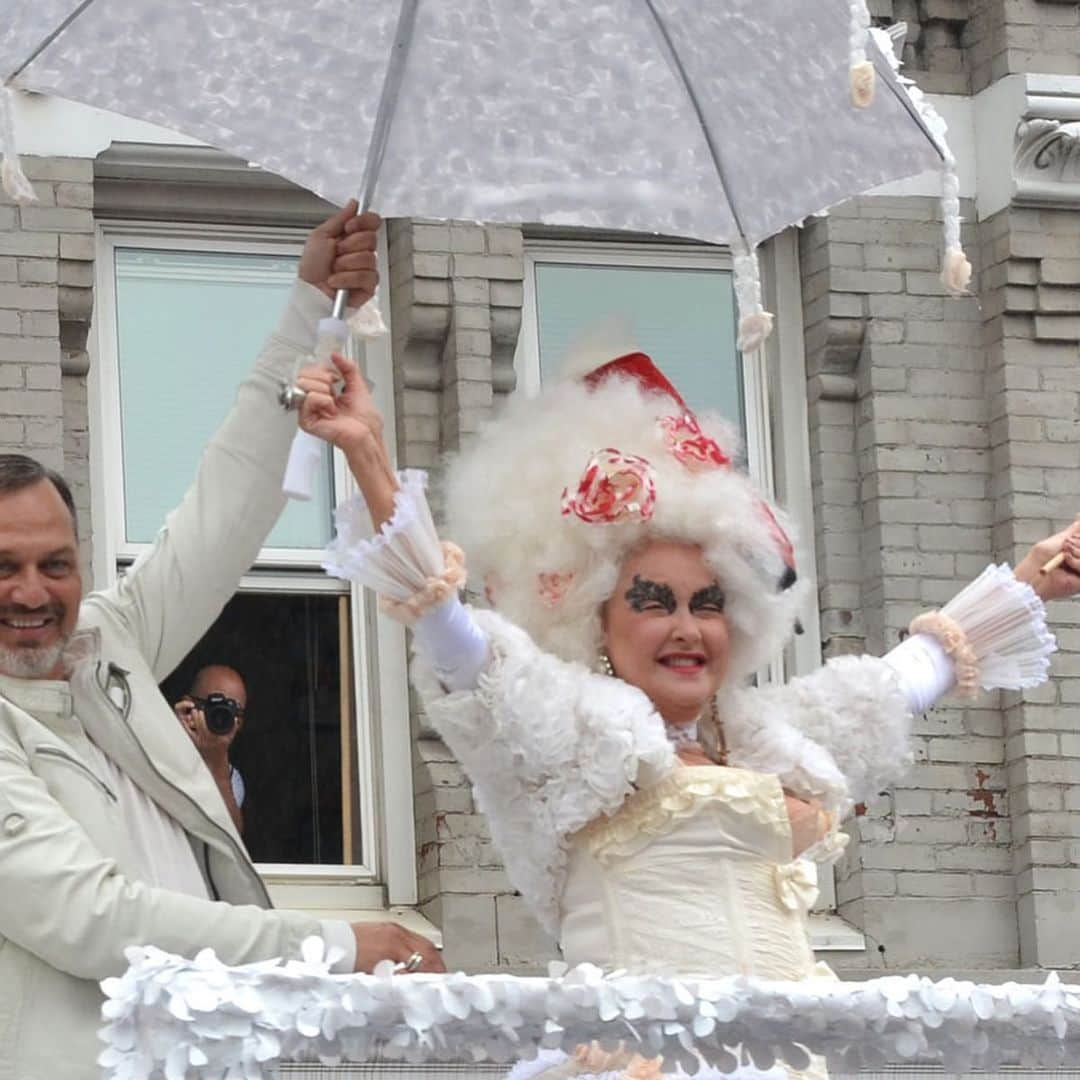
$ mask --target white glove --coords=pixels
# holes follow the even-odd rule
[[[927,634],[918,633],[911,635],[882,658],[894,671],[908,701],[910,711],[915,715],[925,712],[947,694],[956,682],[953,661],[935,638]]]
[[[413,626],[415,648],[418,655],[430,663],[443,686],[450,692],[475,689],[479,676],[490,663],[490,650],[488,636],[474,621],[469,610],[462,605],[458,597],[454,596],[422,615]]]

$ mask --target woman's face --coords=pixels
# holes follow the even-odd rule
[[[684,724],[696,719],[718,690],[728,667],[729,633],[724,611],[724,596],[714,573],[708,568],[700,548],[693,545],[667,541],[656,541],[632,554],[624,561],[615,589],[602,614],[606,650],[616,675],[645,692],[668,724]]]

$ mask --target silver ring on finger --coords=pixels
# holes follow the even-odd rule
[[[282,382],[279,387],[278,401],[286,411],[294,411],[299,409],[307,396],[307,392],[295,384],[287,382]]]
[[[399,967],[403,973],[412,973],[418,970],[423,962],[423,956],[418,952],[413,952],[406,961],[399,965]]]

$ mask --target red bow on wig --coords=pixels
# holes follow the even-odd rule
[[[646,353],[633,352],[605,363],[584,376],[584,383],[593,389],[612,377],[632,379],[645,391],[666,396],[678,407],[678,415],[661,419],[670,450],[686,467],[694,471],[720,467],[730,468],[730,458],[715,441],[702,432],[697,419],[675,387]],[[759,500],[759,511],[765,520],[785,567],[778,584],[781,591],[790,588],[797,579],[793,545],[766,501]]]

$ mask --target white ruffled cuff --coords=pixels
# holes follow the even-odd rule
[[[1040,685],[1048,676],[1050,655],[1057,649],[1056,640],[1047,628],[1045,609],[1041,600],[1030,586],[1017,580],[1009,566],[990,565],[941,610],[918,616],[911,624],[911,634],[926,634],[935,638],[952,661],[957,686],[961,692],[971,694],[978,688],[1020,690]]]
[[[369,587],[380,596],[384,610],[401,621],[411,624],[425,612],[449,599],[465,582],[464,559],[459,548],[439,539],[425,494],[427,474],[420,470],[406,470],[398,474],[399,488],[395,495],[393,515],[373,537],[369,512],[361,497],[355,496],[335,510],[336,535],[324,554],[323,567],[332,575]]]

